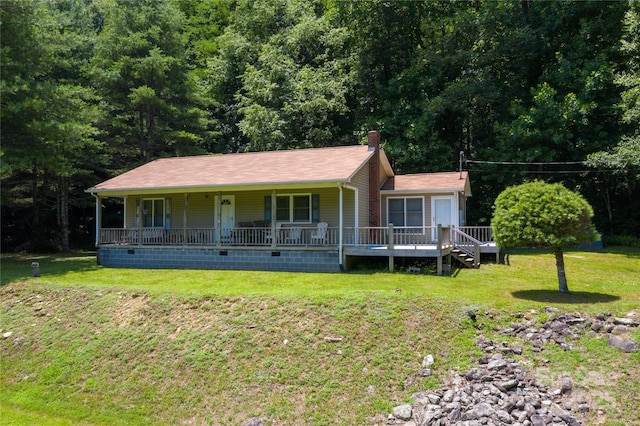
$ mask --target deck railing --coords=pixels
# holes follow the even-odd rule
[[[223,229],[218,230],[214,228],[141,228],[104,228],[100,229],[99,243],[104,245],[108,244],[123,245],[150,245],[229,246],[337,246],[339,242],[339,235],[338,228],[328,228],[321,230],[314,226],[284,226],[276,231],[274,239],[271,227],[247,227]]]
[[[240,227],[218,230],[214,228],[104,228],[100,229],[99,243],[103,245],[113,244],[120,245],[174,245],[197,246],[254,246],[263,247],[300,246],[307,247],[322,246],[337,247],[340,242],[340,232],[338,227],[328,227],[323,235],[316,226],[297,226],[292,224],[284,226],[277,231],[274,240],[271,227]],[[437,227],[426,226],[423,227],[344,227],[342,234],[342,245],[347,246],[388,246],[391,242],[395,246],[417,246],[438,244]],[[449,241],[460,242],[463,233],[472,239],[483,243],[494,242],[490,227],[477,227],[467,226],[452,228],[442,239],[445,244]],[[389,238],[389,230],[393,230],[393,239]]]
[[[455,227],[455,229],[459,230],[477,240],[483,243],[487,243],[494,242],[493,234],[491,226],[462,226],[460,227]]]

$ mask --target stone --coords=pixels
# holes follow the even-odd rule
[[[512,423],[512,419],[510,415],[507,411],[503,410],[498,410],[495,414],[496,419],[505,424],[510,424]]]
[[[441,399],[440,396],[433,394],[429,394],[428,396],[427,394],[427,399],[428,399],[430,403],[435,405],[439,404]]]
[[[454,394],[453,390],[449,389],[443,394],[442,401],[445,402],[452,402],[454,398]]]
[[[633,328],[625,325],[616,325],[611,329],[610,333],[612,334],[619,335],[623,335],[628,333],[634,330]]]
[[[241,426],[262,426],[262,422],[260,418],[258,417],[253,417],[243,422]]]
[[[611,336],[608,340],[609,345],[618,349],[626,353],[635,352],[640,350],[640,345],[634,341],[629,339],[629,340],[616,336]]]
[[[410,404],[402,404],[404,405],[397,406],[393,408],[393,417],[394,417],[401,420],[410,420],[412,417],[413,412],[412,407]]]
[[[476,420],[478,419],[478,415],[476,411],[474,409],[470,409],[472,410],[469,410],[464,413],[463,414],[461,418],[463,421]]]
[[[422,365],[423,368],[427,368],[434,364],[434,359],[433,355],[429,354],[423,358]]]
[[[530,418],[530,419],[532,426],[546,426],[546,423],[543,417],[539,415],[532,415]]]
[[[565,394],[571,391],[573,387],[573,383],[571,379],[568,375],[563,375],[561,378],[560,388],[561,394]]]
[[[488,403],[481,402],[483,403],[478,403],[474,409],[478,417],[478,418],[485,417],[490,417],[494,415],[495,411]]]
[[[449,415],[449,420],[452,422],[456,422],[460,420],[461,418],[461,404],[457,403]]]
[[[613,322],[617,325],[621,325],[631,327],[636,327],[640,326],[640,322],[629,317],[625,318],[614,318]]]

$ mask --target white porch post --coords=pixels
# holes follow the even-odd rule
[[[183,216],[183,244],[187,245],[187,219],[188,199],[188,195],[186,192],[184,195]]]
[[[95,244],[96,248],[100,243],[100,239],[101,219],[101,200],[99,196],[95,194],[93,194],[95,198],[96,202],[95,207],[96,228]]]
[[[139,194],[138,198],[139,202],[138,203],[138,213],[139,217],[138,224],[138,245],[141,245],[143,241],[143,237],[142,233],[144,217],[143,196]]]
[[[271,194],[271,230],[272,242],[271,246],[276,247],[279,235],[276,234],[277,230],[277,223],[276,225],[277,220],[276,216],[277,212],[277,207],[276,190],[274,189]]]
[[[217,208],[216,221],[216,225],[215,236],[218,248],[220,245],[221,247],[221,235],[222,237],[221,228],[221,221],[222,211],[221,213],[222,205],[222,193],[218,191],[217,195],[216,210]]]
[[[339,249],[339,265],[343,266],[343,221],[344,223],[343,214],[343,188],[341,184],[339,187],[339,239],[338,243]]]

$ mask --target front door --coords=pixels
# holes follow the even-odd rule
[[[432,226],[434,226],[433,233],[433,239],[437,241],[437,225],[447,226],[455,225],[454,206],[454,198],[450,196],[434,196],[432,199]]]
[[[215,205],[214,212],[215,210],[214,227],[217,228],[218,221],[220,221],[220,234],[223,241],[231,237],[235,224],[235,195],[223,195],[219,204],[218,201],[218,196],[215,197]],[[220,204],[220,214],[218,211],[218,207]]]

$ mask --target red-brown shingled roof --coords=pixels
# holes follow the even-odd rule
[[[382,190],[409,191],[429,190],[446,191],[463,191],[467,188],[468,173],[464,171],[461,178],[460,172],[442,172],[401,175],[397,175],[388,179],[383,186]]]
[[[156,160],[146,164],[89,188],[89,192],[141,190],[236,186],[248,185],[326,182],[346,182],[368,159],[372,154],[366,145],[336,147],[230,154],[169,158]]]

